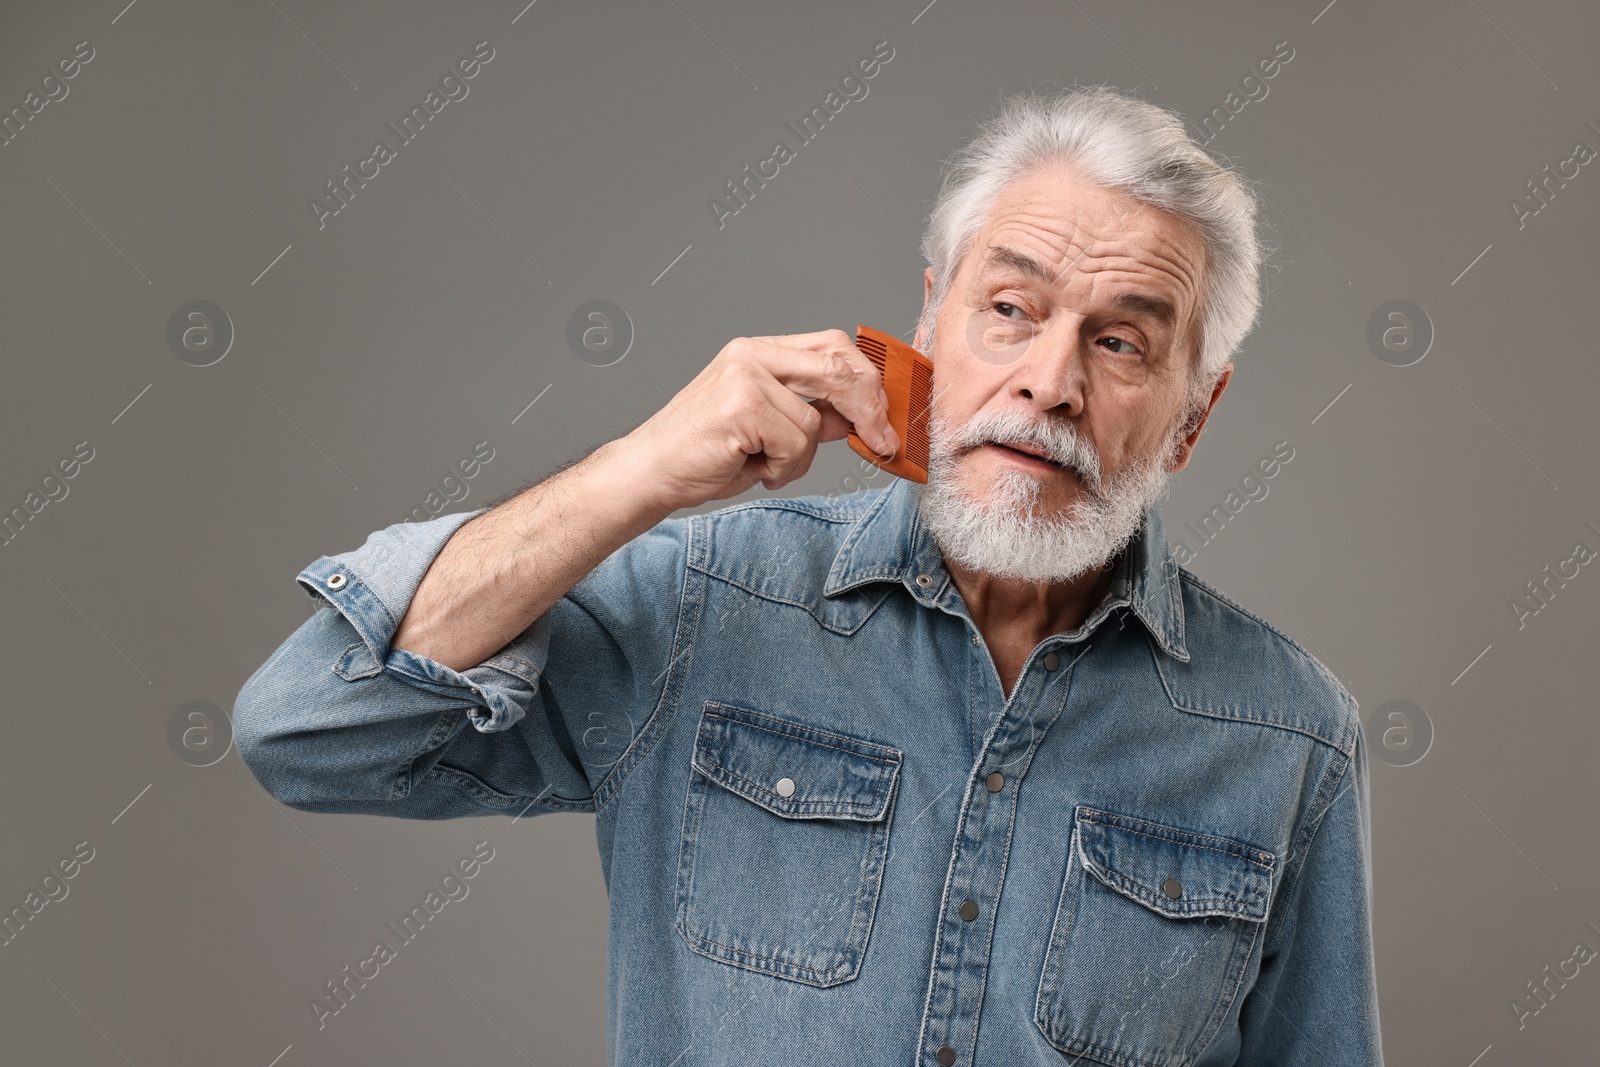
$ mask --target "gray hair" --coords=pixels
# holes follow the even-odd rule
[[[1107,87],[1079,87],[1049,95],[1021,94],[1005,98],[998,116],[980,125],[979,133],[946,163],[942,186],[931,211],[920,248],[935,276],[920,326],[927,338],[960,264],[1004,187],[1038,165],[1063,161],[1076,167],[1091,181],[1169,213],[1194,226],[1203,238],[1207,255],[1200,312],[1198,357],[1189,402],[1201,404],[1256,321],[1261,302],[1260,270],[1266,254],[1256,196],[1244,176],[1209,155],[1191,139],[1178,114]]]

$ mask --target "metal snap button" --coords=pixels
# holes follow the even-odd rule
[[[776,792],[782,797],[786,798],[793,795],[796,787],[794,781],[788,777],[784,777],[779,779],[775,786]]]
[[[959,907],[959,914],[962,920],[969,922],[974,920],[978,917],[979,911],[979,905],[970,899],[965,899]]]
[[[986,778],[986,786],[990,792],[999,792],[1004,786],[1005,782],[1005,778],[1002,772],[996,771],[990,773]]]
[[[1059,665],[1059,659],[1056,653],[1050,652],[1045,655],[1043,659],[1043,664],[1046,671],[1055,671]]]
[[[1168,898],[1175,899],[1180,898],[1182,894],[1182,888],[1181,884],[1178,880],[1169,878],[1165,880],[1162,886],[1163,891]]]
[[[936,1051],[935,1057],[937,1063],[944,1067],[950,1067],[954,1064],[956,1057],[955,1051],[949,1045],[941,1045]]]
[[[343,588],[346,584],[347,579],[343,573],[336,572],[327,577],[325,583],[328,588],[336,591]]]
[[[920,587],[927,588],[932,584],[933,580],[931,576],[925,573],[917,575],[915,580]]]

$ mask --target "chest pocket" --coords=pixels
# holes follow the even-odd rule
[[[903,753],[896,749],[723,704],[707,702],[698,730],[684,812],[677,881],[677,927],[691,949],[713,959],[809,985],[829,987],[858,977],[876,911],[888,843],[890,814]]]
[[[1209,1044],[1235,1004],[1267,919],[1276,856],[1229,838],[1197,833],[1078,805],[1075,810],[1072,856],[1047,947],[1035,1007],[1035,1024],[1055,1048],[1074,1058],[1117,1067],[1189,1067]]]

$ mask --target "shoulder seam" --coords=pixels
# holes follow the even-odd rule
[[[1345,687],[1321,661],[1266,619],[1262,618],[1210,585],[1200,579],[1187,569],[1180,566],[1179,570],[1180,578],[1244,617],[1264,628],[1282,641],[1297,655],[1312,665],[1321,677],[1330,684],[1345,704],[1352,710],[1359,708],[1358,703]]]

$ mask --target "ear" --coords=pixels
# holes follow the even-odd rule
[[[1168,473],[1177,473],[1187,466],[1204,426],[1230,380],[1235,366],[1229,361],[1214,387],[1204,410],[1190,432],[1184,437],[1179,453],[1168,468]]]
[[[917,331],[912,346],[918,350],[925,352],[924,343],[923,323],[934,282],[934,273],[931,266],[924,269],[924,292],[923,315],[919,315]]]

